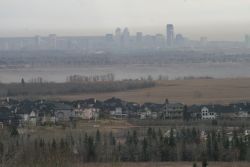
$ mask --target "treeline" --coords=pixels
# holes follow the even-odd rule
[[[80,51],[73,50],[67,51],[60,50],[54,51],[49,50],[31,51],[24,50],[12,51],[0,51],[0,65],[4,65],[6,69],[7,68],[19,67],[23,67],[28,64],[33,67],[57,67],[61,66],[76,67],[82,67],[82,65],[92,65],[96,66],[105,65],[111,65],[132,64],[136,65],[140,64],[151,65],[161,65],[177,63],[177,64],[184,63],[201,63],[214,62],[212,63],[221,62],[250,62],[249,53],[222,54],[219,52],[207,53],[207,51],[180,50],[164,50],[144,49],[142,50],[128,50],[123,52],[119,51],[112,51],[108,53],[84,53]]]
[[[79,83],[84,82],[97,82],[110,81],[114,81],[115,79],[115,77],[113,73],[110,73],[102,75],[87,76],[77,75],[73,75],[66,77],[66,82],[72,82],[70,83],[74,82],[73,83],[77,82],[77,83],[81,82]]]
[[[92,82],[77,82],[55,83],[44,82],[38,83],[27,83],[23,80],[22,79],[21,83],[1,84],[0,85],[0,96],[16,96],[20,95],[24,96],[35,95],[48,95],[67,94],[88,93],[97,93],[108,92],[123,91],[136,89],[153,87],[155,86],[155,82],[150,80],[132,80],[114,81]]]
[[[195,162],[200,161],[204,162],[213,161],[250,161],[250,138],[249,136],[245,138],[241,137],[239,132],[234,131],[232,139],[226,136],[224,132],[219,133],[214,130],[210,130],[205,141],[200,138],[201,132],[195,128],[191,129],[183,129],[176,132],[175,130],[171,129],[167,136],[161,129],[156,130],[149,127],[145,134],[140,134],[136,131],[129,131],[123,136],[117,137],[112,132],[102,134],[97,130],[96,134],[91,135],[86,133],[72,134],[67,134],[63,137],[47,139],[42,137],[33,138],[29,136],[19,136],[14,133],[13,137],[6,142],[2,141],[0,143],[0,157],[2,165],[11,162],[16,162],[20,167],[22,163],[25,166],[34,166],[34,164],[44,166],[71,166],[74,164],[80,164],[88,162],[144,162],[153,161],[157,162],[164,161],[188,161]]]

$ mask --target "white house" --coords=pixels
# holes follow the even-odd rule
[[[140,119],[142,120],[146,119],[146,113],[145,112],[141,112],[140,115]]]
[[[115,109],[110,111],[110,115],[115,118],[126,118],[128,116],[125,112],[124,114],[123,111],[121,107],[116,107]]]
[[[157,119],[158,117],[158,113],[156,112],[152,112],[151,115],[152,120],[153,119]]]
[[[145,109],[146,115],[146,117],[151,117],[152,112],[151,111],[150,109],[146,107]]]
[[[248,118],[249,116],[247,111],[239,111],[237,115],[238,118]]]
[[[248,129],[244,131],[244,135],[247,136],[249,136],[250,134],[250,130]]]
[[[37,123],[37,115],[35,111],[32,111],[29,116],[29,120],[31,124],[35,126]]]
[[[98,118],[99,113],[100,109],[91,107],[86,108],[82,108],[78,106],[78,108],[76,109],[74,109],[76,119],[77,118],[79,118],[87,120]]]
[[[217,115],[215,112],[209,112],[209,109],[207,107],[203,107],[201,110],[201,119],[204,120],[209,120],[216,119]]]

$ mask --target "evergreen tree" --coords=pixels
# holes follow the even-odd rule
[[[96,131],[96,134],[95,139],[96,143],[99,143],[101,141],[101,137],[99,129]]]
[[[239,160],[243,161],[246,160],[247,149],[247,145],[243,142],[242,136],[240,139],[239,146],[240,155],[239,156]]]
[[[1,141],[0,144],[0,162],[1,164],[4,153],[4,145]]]
[[[134,144],[137,145],[138,144],[138,140],[137,133],[134,129],[133,134],[133,138],[132,139]]]
[[[22,86],[26,85],[25,84],[24,78],[22,78],[21,81]]]
[[[212,156],[212,138],[210,134],[211,133],[208,133],[206,147],[207,145],[207,153],[210,160]]]
[[[64,138],[61,138],[60,143],[60,149],[63,150],[65,149],[65,143],[63,139]]]
[[[51,147],[53,148],[51,149],[55,151],[57,147],[56,144],[56,140],[54,138],[52,141]]]
[[[219,151],[218,144],[216,139],[214,139],[213,146],[214,146],[213,153],[213,159],[214,161],[218,161],[219,159]]]
[[[94,161],[96,157],[94,156],[96,156],[95,152],[94,141],[93,137],[89,136],[87,142],[87,161]]]
[[[169,145],[170,147],[174,147],[176,144],[175,140],[174,133],[173,129],[171,127],[169,141]]]
[[[9,127],[10,135],[11,137],[15,137],[19,135],[19,133],[16,126],[11,126]]]
[[[149,160],[148,147],[148,143],[146,138],[144,138],[142,142],[142,154],[141,152],[142,156],[142,161],[148,161]]]

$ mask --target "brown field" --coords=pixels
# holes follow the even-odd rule
[[[194,163],[190,162],[149,162],[147,163],[92,163],[81,165],[78,166],[80,167],[118,167],[192,167]],[[250,165],[250,163],[248,162],[208,162],[208,167],[249,167]],[[201,167],[201,162],[197,163],[198,166]]]
[[[136,102],[140,103],[149,102],[163,103],[164,99],[167,98],[171,101],[175,101],[182,102],[188,104],[193,104],[216,103],[227,103],[239,101],[244,100],[250,100],[250,78],[239,78],[235,79],[204,79],[184,80],[162,81],[157,81],[156,87],[151,88],[134,90],[121,92],[101,93],[86,94],[57,96],[47,97],[47,98],[67,100],[71,100],[91,98],[96,98],[100,100],[109,99],[107,98],[116,97],[129,101]]]

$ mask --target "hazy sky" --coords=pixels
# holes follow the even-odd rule
[[[16,36],[55,33],[59,35],[103,35],[104,33],[113,32],[116,27],[129,27],[131,34],[141,30],[145,34],[165,33],[165,27],[167,23],[173,23],[175,26],[175,31],[191,38],[197,38],[201,36],[207,36],[211,39],[226,40],[242,40],[245,33],[250,33],[250,0],[0,0],[0,36]]]

